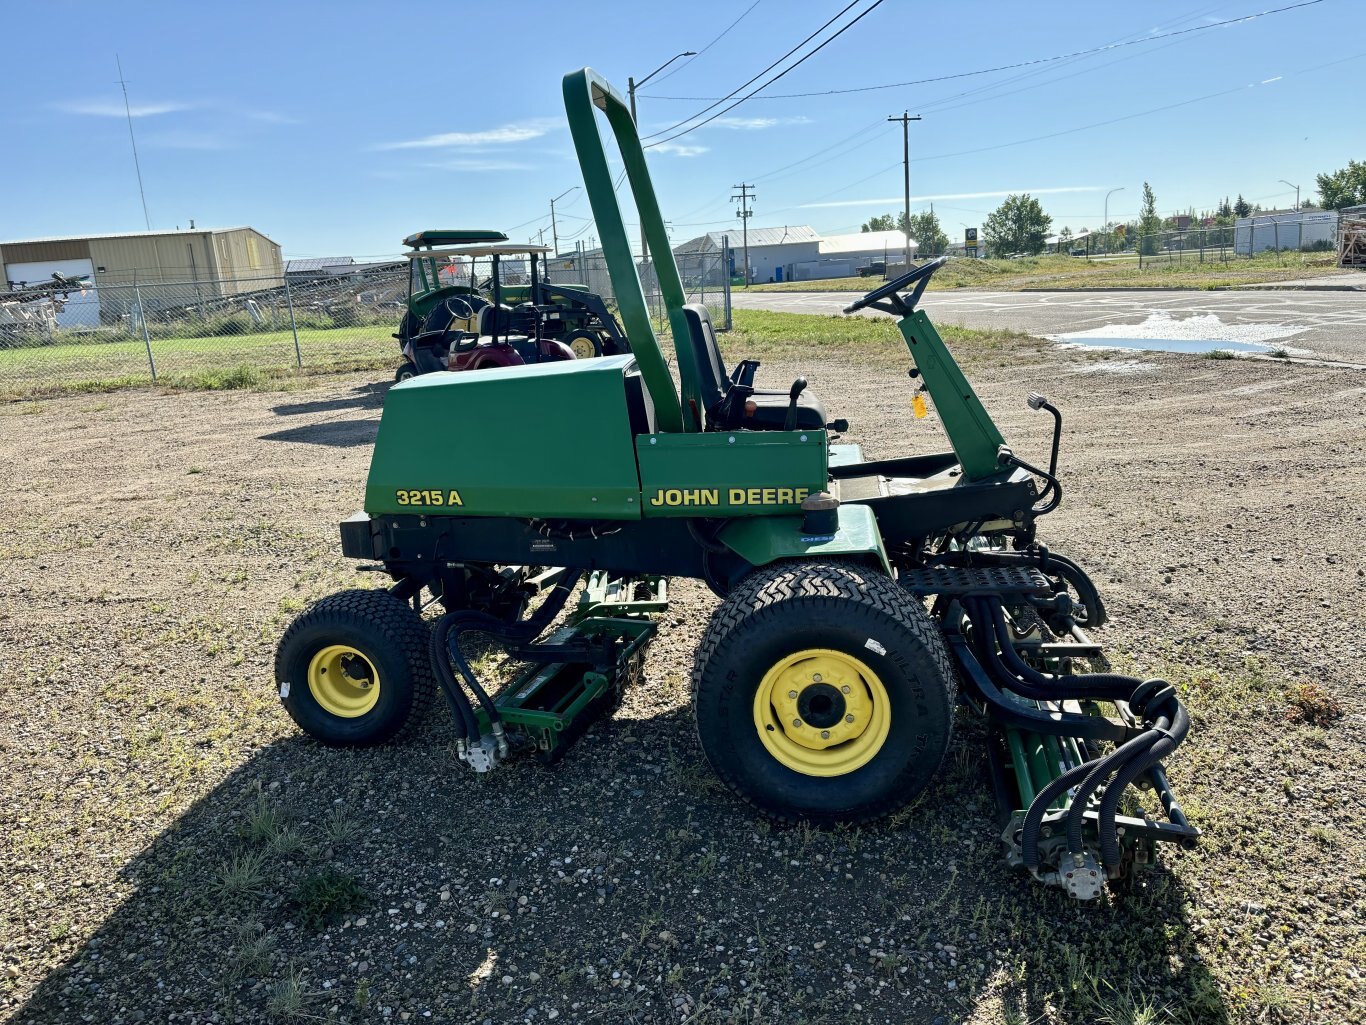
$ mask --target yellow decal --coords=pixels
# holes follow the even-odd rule
[[[915,418],[919,419],[927,417],[927,409],[925,399],[918,393],[913,396],[912,403],[912,409]]]
[[[730,488],[725,491],[725,505],[799,505],[809,494],[808,488]],[[722,506],[722,490],[717,488],[672,489],[657,489],[648,501],[651,507]]]
[[[419,489],[398,489],[396,493],[396,503],[401,506],[425,506],[430,507],[457,506],[463,506],[463,502],[458,491],[453,489],[445,490]]]

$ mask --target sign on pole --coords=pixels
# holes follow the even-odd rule
[[[970,258],[976,258],[978,254],[978,229],[974,228],[965,228],[965,249],[966,255]]]

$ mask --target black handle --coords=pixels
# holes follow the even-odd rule
[[[807,380],[803,376],[796,379],[790,389],[789,403],[783,429],[791,432],[796,426],[798,402],[800,396],[807,386]]]

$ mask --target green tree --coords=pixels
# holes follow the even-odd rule
[[[1161,228],[1162,220],[1157,213],[1155,195],[1149,183],[1145,181],[1143,187],[1143,195],[1138,228],[1140,236],[1140,255],[1152,255],[1157,252],[1158,242],[1157,234]]]
[[[1252,212],[1252,206],[1239,194],[1233,208],[1233,212],[1237,218],[1249,217]]]
[[[874,216],[867,222],[863,224],[861,228],[862,232],[869,232],[891,230],[897,227],[896,219],[889,213],[882,215]]]
[[[1346,168],[1316,176],[1322,207],[1326,209],[1340,209],[1347,207],[1366,204],[1366,162],[1350,160]]]
[[[911,215],[909,236],[917,243],[917,255],[941,255],[947,250],[949,239],[943,230],[940,221],[933,210]],[[906,231],[906,219],[904,213],[899,217],[897,226],[899,230]]]
[[[1043,210],[1038,200],[1027,194],[1009,195],[1003,203],[987,217],[983,225],[982,233],[992,256],[1022,254],[1035,255],[1043,251],[1052,220]]]

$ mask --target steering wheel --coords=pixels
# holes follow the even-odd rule
[[[445,305],[454,320],[469,320],[474,317],[475,311],[469,302],[458,296],[453,296],[445,300]]]
[[[888,306],[875,308],[903,316],[909,313],[914,307],[932,275],[947,262],[949,256],[945,255],[911,270],[899,277],[868,293],[852,304],[844,308],[843,312],[847,314],[869,307],[883,300],[890,300]],[[897,294],[909,285],[916,282],[920,282],[909,301],[902,300]]]

